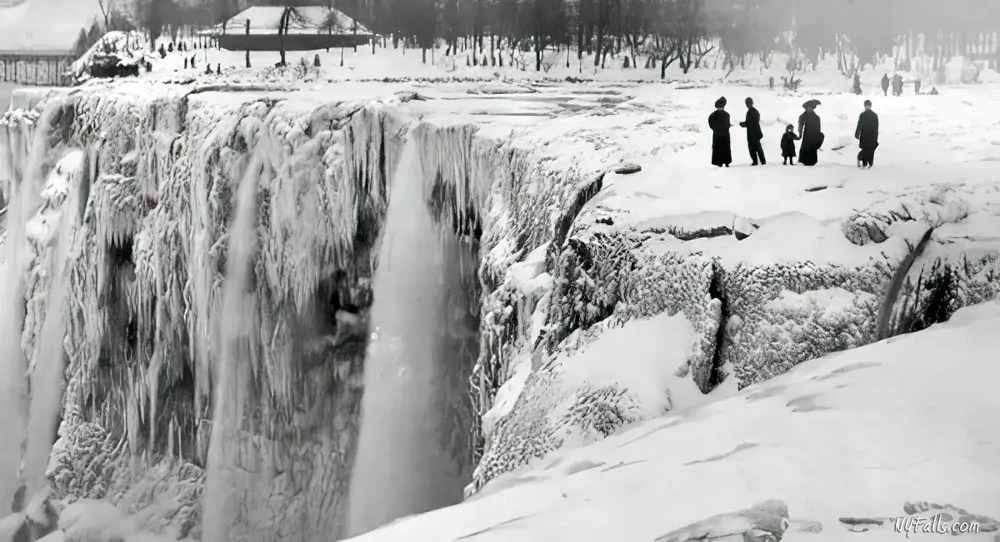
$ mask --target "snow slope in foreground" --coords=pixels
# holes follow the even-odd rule
[[[1000,348],[1000,304],[992,303],[959,310],[950,322],[925,331],[807,362],[787,373],[730,398],[642,424],[593,445],[573,451],[532,470],[516,472],[494,482],[513,486],[484,494],[458,506],[403,520],[354,540],[369,542],[396,540],[439,542],[454,540],[541,541],[565,540],[604,542],[651,541],[668,532],[711,515],[741,509],[768,498],[786,502],[792,519],[821,522],[821,533],[785,532],[784,541],[900,540],[891,528],[851,534],[837,518],[902,516],[904,503],[926,501],[954,505],[974,514],[1000,518],[1000,444],[997,428],[999,365],[994,361]],[[962,536],[963,540],[994,540],[984,524],[981,534]]]

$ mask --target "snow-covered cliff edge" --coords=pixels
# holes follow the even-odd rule
[[[310,540],[311,533],[339,533],[357,425],[371,286],[378,235],[390,196],[387,183],[413,123],[426,162],[439,173],[430,205],[441,222],[476,244],[480,302],[469,310],[479,319],[478,360],[467,387],[476,419],[467,428],[479,461],[470,490],[558,449],[599,439],[630,423],[703,401],[702,393],[745,386],[782,373],[801,361],[874,341],[879,310],[892,274],[929,226],[936,227],[897,303],[893,331],[916,330],[945,319],[958,307],[994,297],[1000,285],[994,273],[1000,242],[984,233],[1000,224],[1000,195],[989,170],[961,171],[961,181],[915,182],[905,171],[885,175],[878,187],[845,181],[817,190],[758,175],[737,184],[706,171],[693,173],[683,154],[705,144],[689,117],[701,115],[681,90],[653,98],[628,89],[416,88],[409,85],[347,83],[310,90],[211,88],[135,82],[86,87],[42,101],[43,115],[9,114],[0,135],[23,184],[30,140],[45,146],[52,164],[69,148],[88,149],[92,171],[81,185],[80,225],[67,261],[67,382],[62,423],[49,477],[60,497],[108,499],[134,510],[172,498],[146,526],[181,537],[197,535],[210,421],[209,401],[221,322],[221,289],[236,188],[252,155],[263,161],[256,226],[260,249],[251,273],[260,364],[254,371],[255,411],[243,425],[241,529],[255,540]],[[49,253],[37,250],[26,273],[27,309],[21,345],[30,361],[44,317]],[[609,169],[625,157],[643,164],[643,172],[624,176]]]

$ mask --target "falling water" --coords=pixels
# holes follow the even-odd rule
[[[448,353],[441,351],[440,327],[445,321],[447,307],[441,302],[450,292],[444,276],[459,264],[454,235],[443,235],[427,207],[427,197],[433,176],[424,170],[416,134],[411,132],[396,168],[374,282],[374,302],[371,313],[375,334],[367,352],[359,441],[350,484],[348,531],[353,537],[399,518],[460,502],[466,473],[447,444],[455,428],[446,426],[444,411],[449,407],[446,392]]]
[[[262,168],[261,160],[254,155],[248,165],[238,190],[236,211],[230,230],[226,269],[226,280],[223,287],[222,310],[220,324],[221,351],[214,375],[212,431],[210,438],[203,509],[203,541],[208,542],[228,542],[239,504],[235,496],[238,482],[236,476],[238,443],[237,438],[248,388],[247,381],[250,369],[249,349],[245,348],[250,336],[253,324],[254,300],[247,287],[251,278],[250,273],[256,249],[256,232],[257,190]]]
[[[42,488],[49,456],[54,442],[60,413],[64,374],[65,300],[65,264],[70,245],[76,206],[72,197],[63,205],[58,217],[57,232],[52,249],[50,273],[51,278],[46,303],[46,310],[35,354],[31,379],[31,387],[24,466],[24,477],[28,495],[33,495]],[[83,155],[82,151],[75,151],[60,161],[61,170],[52,171],[51,176],[67,176],[72,183],[89,182],[80,178]],[[70,190],[69,194],[77,194],[79,190]],[[66,181],[54,178],[55,183]]]
[[[43,164],[47,150],[45,137],[49,131],[51,115],[43,115],[32,136],[28,136],[19,127],[6,127],[1,143],[8,155],[7,165],[10,183],[4,247],[4,259],[0,273],[0,354],[0,407],[0,416],[4,430],[0,437],[0,510],[9,510],[12,497],[17,484],[17,472],[20,465],[21,447],[27,422],[24,398],[26,362],[20,343],[25,315],[25,268],[29,259],[29,249],[26,238],[27,223],[39,206]],[[25,154],[29,157],[26,164],[21,164],[17,158]],[[24,141],[27,136],[33,140],[30,151]]]

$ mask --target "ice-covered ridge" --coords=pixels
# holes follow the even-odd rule
[[[894,267],[927,224],[967,231],[940,237],[914,269],[938,283],[908,304],[920,327],[948,315],[956,307],[995,295],[992,240],[981,232],[992,224],[992,193],[982,181],[995,170],[991,162],[968,163],[971,152],[950,148],[937,156],[951,167],[950,190],[910,190],[924,180],[878,185],[848,167],[767,169],[748,184],[770,192],[755,200],[750,189],[727,201],[689,196],[710,185],[722,195],[742,188],[702,165],[707,155],[698,94],[661,86],[606,89],[550,88],[482,98],[476,85],[444,87],[355,83],[282,92],[195,92],[192,86],[131,82],[87,86],[70,97],[57,131],[75,144],[98,143],[100,168],[87,209],[79,256],[70,266],[74,293],[70,391],[63,439],[118,443],[125,434],[130,453],[167,452],[199,464],[207,443],[211,353],[217,352],[220,294],[235,184],[251,154],[260,156],[271,175],[259,193],[259,252],[250,281],[261,300],[258,333],[264,370],[255,377],[267,426],[242,436],[256,459],[282,473],[248,493],[247,510],[289,510],[283,517],[243,518],[262,535],[282,539],[335,528],[339,518],[320,509],[341,509],[359,387],[358,379],[376,243],[387,200],[386,176],[392,172],[408,125],[419,119],[427,127],[423,156],[440,177],[429,203],[441,221],[478,241],[483,290],[480,361],[470,388],[488,437],[473,489],[556,449],[598,440],[624,425],[705,400],[698,388],[725,394],[824,353],[872,342],[874,315]],[[601,336],[625,334],[638,319],[662,331],[669,345],[652,344],[654,354],[630,361],[637,374],[619,375],[596,356]],[[857,213],[845,203],[825,216],[787,215],[778,195],[831,193],[839,183],[858,198]],[[809,243],[845,249],[826,263],[808,263],[780,243],[783,229],[824,232]],[[56,474],[62,491],[116,500],[131,483],[119,470],[100,490],[63,471]],[[742,263],[729,255],[770,238],[783,250]],[[845,129],[847,102],[830,97],[831,131]],[[625,158],[643,166],[643,172],[628,177],[604,172]],[[779,116],[797,107],[797,97],[759,100]],[[737,224],[761,227],[743,241],[714,232]],[[898,152],[887,146],[880,166],[915,148],[903,139]],[[895,212],[897,191],[911,192],[908,216]],[[59,447],[59,465],[72,465],[74,449]],[[93,420],[112,433],[105,437],[80,421]],[[771,303],[792,293],[809,302]],[[941,255],[948,275],[931,265]],[[832,151],[825,159],[853,161]],[[831,188],[806,193],[816,182]]]

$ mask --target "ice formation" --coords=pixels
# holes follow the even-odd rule
[[[470,444],[471,408],[466,391],[477,351],[455,347],[477,336],[476,313],[469,310],[470,301],[462,266],[475,266],[470,244],[436,223],[430,207],[438,165],[433,154],[422,157],[428,130],[423,125],[409,134],[396,170],[373,284],[374,300],[371,310],[372,339],[365,362],[364,385],[356,459],[351,474],[348,535],[355,536],[405,516],[459,503],[472,470],[472,448]]]
[[[650,166],[626,178],[609,170],[640,140],[685,148],[702,135],[684,125],[649,123],[649,108],[617,96],[555,96],[552,105],[470,97],[465,88],[414,93],[409,85],[345,83],[314,92],[221,91],[196,85],[136,82],[94,83],[37,105],[44,115],[15,112],[5,117],[3,145],[15,170],[30,163],[26,141],[37,141],[50,164],[72,148],[93,149],[89,173],[74,181],[62,206],[74,216],[65,255],[66,392],[48,477],[59,499],[105,499],[131,514],[154,503],[142,526],[172,537],[229,535],[268,542],[345,535],[352,459],[367,437],[359,435],[359,412],[379,397],[361,398],[375,376],[364,369],[370,332],[378,334],[377,349],[393,343],[392,321],[375,330],[380,309],[379,284],[409,277],[381,277],[381,238],[393,197],[413,198],[446,233],[470,247],[477,261],[427,266],[445,274],[439,287],[452,307],[428,306],[425,315],[448,315],[455,331],[428,343],[426,349],[458,352],[437,406],[452,430],[439,444],[459,457],[467,449],[477,468],[466,476],[466,493],[553,451],[601,439],[627,424],[661,415],[690,393],[749,386],[814,357],[874,341],[876,315],[893,271],[928,225],[935,226],[935,242],[916,264],[894,312],[894,333],[922,329],[964,306],[996,296],[996,244],[973,235],[998,217],[996,185],[976,182],[899,191],[881,201],[869,198],[843,220],[817,221],[795,212],[755,223],[734,213],[643,215],[620,200],[630,192],[640,199],[664,185]],[[5,292],[0,347],[21,345],[26,359],[41,359],[39,337],[47,335],[51,260],[23,253],[24,225],[41,215],[19,203],[8,218],[4,271],[22,279],[4,281],[25,291]],[[607,341],[631,337],[630,325],[657,331],[663,343],[626,362],[640,374],[626,379],[592,357],[613,350]],[[421,192],[389,185],[406,144],[420,154]],[[413,499],[351,526],[361,530],[423,506]],[[0,468],[16,467],[21,451],[5,439]],[[548,115],[542,128],[523,121],[525,107]],[[369,453],[363,452],[358,475],[375,476]],[[5,390],[24,385],[8,379],[24,368],[3,368]],[[560,116],[552,112],[571,102],[583,112]],[[202,534],[201,500],[214,516]],[[609,131],[629,129],[625,142],[609,140]],[[215,511],[227,493],[239,507]],[[220,393],[235,385],[248,400]]]

